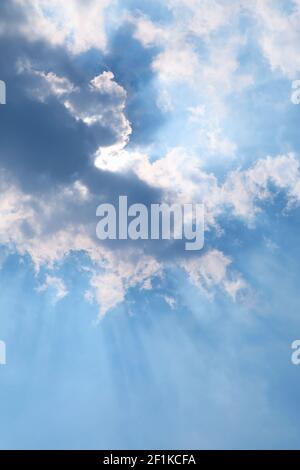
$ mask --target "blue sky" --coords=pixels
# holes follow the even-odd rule
[[[300,106],[292,103],[292,82],[300,78],[300,1],[180,0],[159,1],[2,0],[0,7],[0,77],[7,85],[7,104],[0,106],[0,339],[7,344],[7,364],[0,367],[0,449],[255,449],[299,449],[299,415],[300,369],[291,363],[291,343],[300,337],[299,297],[300,149],[299,132]],[[122,194],[134,203],[205,203],[205,249],[190,254],[180,244],[156,242],[101,243],[96,237],[96,207],[103,202],[115,203]]]

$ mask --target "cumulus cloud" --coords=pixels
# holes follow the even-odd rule
[[[265,56],[268,60],[272,69],[279,70],[290,79],[297,77],[300,70],[300,6],[298,0],[293,0],[293,8],[291,12],[286,11],[277,4],[268,0],[256,0],[254,3],[250,2],[247,7],[258,22],[259,29],[260,45]]]
[[[299,187],[300,177],[299,161],[293,154],[281,155],[274,157],[268,157],[258,160],[251,168],[244,170],[239,169],[229,172],[221,185],[214,174],[205,172],[202,167],[201,158],[195,154],[187,152],[182,148],[176,148],[167,153],[164,157],[152,163],[147,154],[135,152],[131,154],[125,150],[113,155],[109,159],[98,157],[95,163],[98,167],[112,172],[125,171],[131,169],[136,172],[140,179],[152,185],[157,185],[163,189],[171,201],[185,203],[190,201],[197,202],[204,202],[206,210],[206,225],[216,226],[216,220],[223,212],[229,209],[233,215],[242,219],[251,225],[255,220],[255,216],[260,210],[260,202],[272,198],[271,183],[279,190],[286,191],[288,206],[299,203],[300,199]]]
[[[118,145],[125,146],[131,133],[131,126],[124,113],[126,100],[126,91],[114,81],[114,76],[112,72],[105,72],[93,78],[86,90],[76,90],[64,98],[64,105],[75,119],[80,120],[89,126],[99,124],[105,128],[110,128],[115,134],[118,143],[113,145]]]
[[[54,45],[63,45],[76,54],[84,52],[92,48],[96,48],[102,50],[106,48],[105,11],[112,2],[112,0],[78,0],[69,0],[65,3],[58,0],[14,0],[15,4],[20,6],[25,13],[27,21],[20,25],[20,32],[30,40],[44,39]]]
[[[188,83],[199,90],[205,89],[205,93],[218,94],[226,94],[240,90],[253,84],[253,79],[250,75],[246,75],[240,71],[239,53],[246,44],[246,39],[239,33],[238,28],[233,29],[233,33],[228,33],[225,43],[222,36],[214,35],[214,33],[222,31],[222,27],[227,26],[242,8],[239,1],[226,1],[170,0],[168,5],[173,15],[173,21],[163,26],[155,24],[148,18],[144,16],[138,16],[131,20],[136,28],[135,37],[146,47],[150,45],[159,46],[162,51],[158,53],[152,64],[153,69],[163,82]],[[199,37],[205,42],[202,44],[203,52],[199,54]]]
[[[120,142],[114,145],[126,144],[131,133],[131,126],[124,113],[125,109],[127,94],[124,88],[117,83],[114,79],[114,74],[109,71],[105,71],[92,79],[87,86],[77,87],[66,77],[59,76],[52,72],[46,73],[42,71],[36,70],[28,63],[23,66],[21,62],[18,66],[19,75],[25,72],[41,79],[32,92],[32,96],[43,101],[53,95],[59,100],[76,120],[81,121],[88,126],[98,125],[113,131]]]
[[[99,305],[100,317],[123,301],[131,288],[151,289],[153,279],[162,279],[170,267],[183,269],[192,283],[207,293],[219,288],[236,301],[248,282],[234,270],[234,260],[220,249],[210,247],[206,252],[188,258],[176,247],[168,252],[153,245],[141,246],[100,244],[96,238],[96,207],[101,202],[115,202],[120,194],[128,195],[135,202],[205,203],[206,212],[206,230],[222,235],[219,219],[226,214],[240,219],[250,226],[254,226],[257,214],[262,210],[261,203],[272,199],[274,191],[285,191],[287,198],[287,209],[300,202],[300,175],[298,159],[292,154],[262,158],[247,167],[230,171],[221,179],[203,167],[201,155],[186,148],[169,146],[168,151],[153,160],[150,149],[129,146],[132,126],[128,119],[126,105],[133,95],[132,79],[116,80],[123,75],[107,67],[87,76],[74,63],[72,53],[79,53],[94,48],[106,50],[106,39],[103,25],[104,11],[110,2],[88,2],[72,1],[58,9],[58,2],[31,0],[25,13],[23,0],[16,0],[13,4],[22,14],[15,31],[23,38],[3,37],[3,42],[12,48],[7,61],[0,53],[1,66],[8,77],[14,77],[10,105],[5,108],[0,130],[1,156],[0,243],[22,255],[30,255],[37,274],[43,266],[48,272],[45,282],[38,287],[41,292],[51,287],[59,298],[66,296],[66,288],[51,271],[67,256],[75,252],[84,252],[89,262],[90,289],[85,297],[90,301],[94,298]],[[165,93],[164,109],[175,109],[169,98],[179,84],[187,84],[201,97],[206,94],[214,112],[221,111],[223,99],[230,93],[237,93],[252,84],[252,77],[241,71],[239,55],[246,42],[245,37],[235,33],[230,35],[225,43],[217,33],[223,31],[231,15],[240,8],[239,2],[198,2],[194,0],[175,0],[168,3],[174,21],[167,25],[156,24],[143,14],[125,16],[133,27],[134,40],[141,43],[148,58],[147,73],[157,73],[159,89]],[[239,150],[222,132],[220,127],[213,126],[205,133],[211,153],[230,156]],[[187,110],[189,123],[201,121],[207,113],[207,106],[200,100]],[[251,12],[267,22],[262,5]],[[0,19],[0,34],[4,35],[6,27]],[[203,41],[204,51],[199,50],[199,40]],[[166,300],[172,308],[174,304],[169,296]],[[32,23],[27,22],[29,11],[32,15]],[[0,7],[9,16],[6,5]],[[143,120],[137,113],[136,122]],[[267,34],[273,28],[267,24]],[[129,72],[139,75],[139,69]]]
[[[89,257],[94,266],[91,270],[91,287],[100,306],[101,316],[124,300],[127,292],[131,287],[150,288],[152,278],[162,277],[165,270],[172,266],[181,266],[188,274],[192,282],[205,291],[219,287],[234,299],[246,288],[247,284],[240,274],[231,271],[232,260],[219,250],[213,250],[185,260],[180,252],[170,260],[161,261],[154,247],[151,256],[145,254],[143,248],[115,247],[117,250],[98,243],[95,237],[95,222],[93,210],[97,202],[80,181],[47,199],[41,199],[37,202],[35,198],[22,193],[4,181],[2,185],[1,218],[1,244],[15,247],[19,253],[30,255],[37,269],[46,265],[50,270],[58,262],[72,252],[84,251]],[[134,166],[141,179],[161,187],[164,191],[166,200],[170,202],[198,202],[205,201],[206,213],[206,228],[211,230],[218,228],[218,217],[230,210],[231,215],[240,218],[250,225],[255,223],[255,216],[261,209],[259,202],[273,198],[270,183],[278,189],[286,192],[289,207],[300,202],[300,178],[299,163],[293,155],[279,156],[274,158],[268,157],[259,161],[247,170],[238,170],[229,174],[223,184],[219,184],[215,176],[204,172],[197,158],[183,153],[178,150],[169,153],[164,159],[150,163],[146,156],[137,154]]]
[[[94,267],[91,271],[91,287],[95,289],[96,297],[101,307],[101,315],[124,299],[127,289],[138,284],[142,284],[159,273],[160,265],[153,259],[144,257],[142,252],[136,251],[134,255],[124,252],[122,260],[119,254],[102,246],[96,241],[94,223],[90,221],[84,220],[87,209],[86,205],[82,207],[85,198],[78,185],[64,189],[61,193],[49,198],[37,201],[34,197],[24,195],[14,187],[2,181],[1,189],[2,195],[0,207],[1,220],[0,233],[0,243],[5,246],[9,246],[12,251],[16,251],[22,255],[29,255],[34,264],[37,274],[42,266],[51,273],[58,263],[74,252],[85,252]],[[54,275],[48,274],[44,283],[37,288],[38,292],[43,292],[50,287],[54,288],[57,300],[63,298],[67,293],[62,284]],[[76,220],[63,220],[65,216],[70,218],[71,204],[79,213]]]
[[[193,266],[189,262],[181,264],[180,258],[164,261],[157,259],[155,252],[150,256],[145,254],[143,250],[135,248],[113,250],[98,243],[95,238],[93,220],[84,219],[87,209],[88,199],[79,182],[72,187],[66,188],[60,194],[56,193],[52,198],[38,201],[33,197],[23,194],[17,189],[3,181],[1,189],[3,196],[0,207],[1,219],[1,244],[10,246],[13,251],[17,251],[22,255],[29,255],[33,261],[37,274],[42,266],[50,272],[45,282],[37,290],[42,293],[46,288],[51,287],[56,289],[58,298],[62,298],[63,289],[51,272],[65,257],[73,252],[85,252],[92,263],[88,269],[90,276],[91,291],[99,305],[101,317],[124,300],[129,289],[135,287],[142,289],[150,289],[153,278],[163,279],[165,270],[173,266],[181,266],[190,274],[188,266]],[[214,287],[219,281],[228,293],[230,289],[236,292],[241,286],[236,283],[236,290],[233,283],[237,280],[212,275],[213,282],[210,287]],[[194,265],[202,262],[201,255],[194,260]],[[208,259],[206,254],[203,261],[205,267]],[[77,211],[76,218],[72,219],[72,212]],[[208,288],[211,283],[207,282]]]

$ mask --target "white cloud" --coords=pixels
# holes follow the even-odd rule
[[[22,31],[28,38],[33,40],[42,38],[56,45],[63,45],[76,54],[84,52],[92,48],[105,50],[106,46],[105,15],[105,11],[110,4],[112,4],[112,0],[68,0],[63,2],[59,0],[14,0],[22,6],[27,15],[28,21],[22,27]]]
[[[263,54],[269,62],[272,69],[277,69],[290,78],[296,77],[300,70],[300,0],[292,0],[292,8],[286,8],[285,2],[280,2],[268,0],[169,0],[169,4],[175,16],[177,23],[183,25],[182,29],[211,42],[214,34],[229,26],[234,30],[237,26],[236,19],[247,13],[255,24],[254,34],[258,37]],[[217,55],[213,73],[218,70],[217,63],[220,59],[222,64],[226,63],[221,56],[222,47],[215,50]],[[227,67],[231,60],[227,58]]]
[[[197,78],[200,67],[200,62],[198,56],[191,45],[179,43],[177,44],[173,44],[165,49],[165,50],[156,57],[152,65],[154,71],[158,73],[159,78],[164,82],[188,82],[194,84]]]
[[[230,156],[234,155],[238,147],[225,136],[223,138],[220,127],[212,130],[207,132],[208,143],[208,147],[211,152],[217,155],[221,155]]]
[[[77,87],[66,78],[55,74],[51,72],[46,73],[42,71],[35,70],[31,64],[27,62],[18,62],[18,72],[21,73],[25,72],[40,78],[40,80],[30,92],[34,98],[44,102],[51,95],[55,95],[58,99],[75,119],[83,121],[87,126],[99,125],[110,130],[114,134],[116,142],[113,146],[106,148],[99,149],[99,153],[104,152],[110,152],[113,148],[122,149],[128,142],[132,129],[130,123],[125,115],[125,111],[127,95],[126,90],[115,81],[114,74],[110,71],[106,71],[93,78],[87,86]]]
[[[122,278],[113,272],[108,273],[95,275],[91,277],[91,286],[94,290],[96,299],[100,309],[99,313],[100,317],[105,315],[108,311],[116,306],[124,300],[125,298],[126,291],[122,281]]]
[[[221,288],[230,296],[235,300],[240,291],[247,288],[247,284],[243,279],[240,274],[235,274],[229,270],[232,260],[224,255],[223,253],[218,250],[212,250],[194,259],[184,260],[182,263],[182,267],[186,270],[192,283],[206,292],[208,296],[212,296],[213,290],[216,288]]]
[[[261,211],[260,202],[267,199],[272,199],[272,193],[269,187],[271,183],[279,190],[286,191],[288,202],[287,208],[300,202],[300,169],[299,162],[294,154],[282,155],[273,158],[269,157],[258,160],[250,169],[232,171],[224,179],[221,185],[214,174],[205,172],[202,168],[202,159],[193,153],[188,153],[184,148],[175,148],[159,160],[152,162],[146,154],[136,152],[130,153],[123,149],[118,155],[117,151],[110,159],[97,157],[97,166],[108,171],[125,171],[130,169],[136,173],[140,179],[151,185],[162,188],[165,192],[170,201],[184,203],[192,202],[197,203],[204,202],[206,215],[206,225],[216,227],[218,216],[228,209],[235,216],[240,218],[250,225],[254,223],[256,214]]]
[[[2,175],[0,187],[2,195],[0,206],[0,243],[10,247],[22,255],[29,254],[38,272],[41,266],[51,270],[69,254],[73,252],[85,252],[93,265],[89,268],[91,283],[91,291],[99,306],[101,317],[124,300],[129,288],[151,289],[153,279],[162,277],[167,268],[179,266],[185,270],[193,283],[209,294],[219,287],[235,301],[248,284],[240,274],[232,270],[232,260],[219,250],[213,249],[192,259],[180,260],[158,261],[154,255],[148,257],[141,248],[112,250],[96,242],[94,236],[95,224],[91,220],[91,226],[81,220],[81,215],[85,213],[91,195],[82,190],[80,182],[44,198],[36,199],[21,192]],[[175,149],[162,159],[151,163],[146,155],[136,153],[131,160],[128,152],[121,150],[121,167],[127,157],[127,166],[134,170],[142,180],[165,190],[165,201],[198,202],[205,201],[207,229],[218,228],[217,222],[218,216],[228,211],[234,216],[241,218],[248,224],[254,223],[256,214],[260,209],[259,201],[272,199],[271,183],[279,190],[287,192],[288,208],[300,201],[300,173],[298,160],[292,155],[284,155],[273,158],[269,157],[260,160],[247,170],[238,170],[229,174],[223,184],[219,184],[217,178],[212,174],[205,173],[201,168],[201,161],[194,155],[188,155],[179,149]],[[48,280],[39,290],[44,290],[47,284],[55,288],[60,299],[65,293],[62,285],[56,282],[50,274]],[[57,216],[61,221],[71,209],[76,216],[73,221],[71,216],[65,224],[56,225]]]
[[[254,166],[245,171],[236,171],[231,173],[228,177],[223,187],[225,201],[232,206],[235,215],[239,216],[250,222],[254,220],[256,213],[261,210],[257,202],[273,197],[268,186],[272,183],[280,190],[286,191],[288,200],[288,207],[300,201],[300,180],[299,161],[291,154],[278,156],[275,158],[268,157],[257,161]]]
[[[65,94],[73,93],[76,89],[74,86],[67,78],[58,76],[52,72],[47,73],[43,72],[36,72],[40,77],[44,78],[47,83],[48,83],[51,93],[58,96]]]
[[[130,20],[135,27],[135,36],[145,47],[156,46],[158,51],[152,62],[152,69],[155,73],[157,78],[157,92],[159,96],[157,103],[162,111],[170,113],[170,118],[176,120],[176,112],[184,106],[186,102],[193,102],[200,103],[201,109],[205,109],[205,114],[197,116],[193,113],[189,123],[189,135],[195,146],[200,146],[206,150],[207,157],[220,158],[236,157],[236,144],[228,136],[223,135],[224,121],[228,114],[228,95],[239,95],[254,84],[254,79],[250,72],[243,70],[240,57],[248,44],[247,32],[241,32],[237,19],[241,10],[241,0],[235,0],[169,0],[167,4],[172,14],[172,20],[167,23],[155,23],[145,16],[137,15]],[[197,117],[203,117],[198,122],[196,127]],[[188,112],[192,106],[187,106]]]
[[[225,25],[237,15],[240,7],[239,2],[234,0],[182,0],[168,0],[168,4],[173,12],[176,21],[184,25],[184,29],[189,33],[192,33],[201,37],[205,37],[215,32]]]
[[[165,269],[176,266],[177,261],[160,262],[153,256],[147,256],[139,249],[113,251],[95,242],[94,238],[90,233],[89,226],[74,221],[67,224],[62,224],[54,231],[48,229],[57,218],[57,207],[64,212],[63,207],[68,208],[71,201],[77,200],[76,204],[79,210],[82,200],[82,196],[74,186],[53,195],[45,200],[41,199],[37,201],[23,194],[11,185],[2,183],[1,188],[2,196],[0,209],[1,219],[0,231],[2,244],[10,245],[12,250],[16,250],[22,255],[28,254],[36,266],[37,276],[42,265],[49,270],[54,269],[69,253],[85,251],[92,263],[92,267],[87,268],[90,273],[90,289],[86,297],[89,302],[94,298],[99,305],[99,312],[100,318],[124,300],[129,289],[135,287],[147,290],[152,289],[152,279],[163,277]],[[227,258],[213,253],[210,258],[204,258],[200,263],[202,267],[200,271],[205,281],[206,288],[215,288],[219,282],[222,288],[234,297],[242,285],[237,283],[237,279],[227,276]],[[55,289],[56,299],[62,299],[67,293],[66,289],[57,277],[48,274],[45,282],[38,287],[38,291],[42,292],[49,288]],[[188,273],[193,283],[198,271],[195,271],[198,260],[180,264]],[[221,271],[222,263],[226,266]],[[78,215],[80,222],[80,211]]]
[[[247,2],[246,7],[250,13],[257,21],[257,27],[260,43],[263,53],[268,60],[272,69],[278,69],[290,79],[295,78],[300,71],[300,5],[298,0],[293,1],[295,9],[291,12],[287,12],[277,6],[279,5],[269,0],[257,0],[254,2]]]
[[[124,299],[129,288],[137,286],[141,289],[151,289],[151,278],[163,276],[163,267],[155,258],[145,255],[140,249],[117,251],[108,249],[95,241],[96,217],[91,226],[80,219],[88,207],[83,204],[89,204],[89,200],[78,191],[78,183],[39,200],[24,194],[12,184],[6,181],[5,174],[1,176],[0,187],[2,196],[0,203],[0,244],[10,247],[11,251],[16,251],[21,255],[29,255],[35,267],[38,277],[41,266],[51,271],[70,254],[76,252],[85,252],[90,260],[93,267],[87,267],[91,280],[91,290],[88,298],[90,302],[92,291],[99,306],[101,316]],[[58,300],[62,298],[68,293],[57,277],[48,274],[45,282],[38,287],[38,291],[42,292],[50,287],[54,289]],[[65,214],[70,218],[69,223],[63,223]],[[72,209],[77,217],[73,221],[70,215]],[[59,226],[55,225],[58,217],[60,221]],[[92,203],[96,211],[96,202]]]
[[[165,301],[168,305],[169,305],[171,309],[175,309],[177,304],[177,302],[175,298],[170,296],[165,296],[163,297]]]
[[[140,253],[137,255],[123,256],[123,259],[111,258],[105,269],[104,273],[94,273],[91,278],[91,285],[95,292],[95,296],[100,306],[100,316],[104,316],[108,311],[124,301],[126,293],[131,287],[139,286],[140,289],[148,290],[151,289],[151,279],[155,277],[161,278],[163,274],[162,265],[153,258]]]
[[[272,198],[270,183],[287,194],[288,208],[300,201],[300,181],[299,162],[292,154],[258,160],[251,168],[229,173],[221,184],[215,174],[204,171],[201,157],[180,148],[171,149],[161,160],[152,161],[146,153],[126,149],[132,127],[125,116],[126,90],[117,83],[112,72],[108,71],[94,77],[86,87],[77,88],[67,79],[50,72],[38,71],[29,66],[27,71],[36,75],[44,85],[35,92],[45,100],[50,93],[63,103],[75,119],[83,121],[87,125],[99,124],[114,130],[117,136],[114,145],[99,148],[95,156],[97,167],[105,171],[118,172],[132,171],[144,182],[163,191],[167,202],[204,202],[206,209],[206,229],[218,229],[218,217],[228,211],[233,216],[241,218],[248,224],[253,224],[261,202]],[[264,53],[273,68],[278,68],[291,77],[300,67],[298,56],[299,11],[282,15],[266,0],[257,2],[204,0],[169,0],[168,5],[173,14],[173,23],[168,25],[157,24],[141,14],[127,18],[135,27],[134,37],[145,47],[159,46],[160,50],[152,62],[152,69],[156,72],[161,107],[166,111],[176,110],[177,85],[188,85],[196,97],[195,106],[187,108],[194,123],[208,116],[207,101],[210,105],[209,113],[222,117],[225,98],[232,93],[238,93],[252,84],[252,77],[241,72],[239,57],[247,42],[235,29],[224,38],[219,32],[231,22],[242,6],[256,19],[261,30],[260,40]],[[112,250],[95,242],[95,221],[86,222],[84,211],[91,202],[89,190],[80,180],[50,196],[38,199],[24,193],[7,179],[5,174],[0,182],[1,195],[0,208],[0,242],[23,254],[29,254],[38,272],[42,265],[50,269],[72,252],[85,252],[91,261],[90,276],[91,285],[85,297],[89,301],[96,299],[102,316],[125,299],[130,288],[151,289],[153,279],[162,277],[168,263],[159,261],[154,256],[146,256],[142,250]],[[25,8],[30,20],[23,28],[23,33],[32,40],[42,38],[53,44],[63,45],[76,54],[94,47],[106,51],[105,10],[110,4],[110,0],[99,1],[15,0]],[[233,260],[217,249],[212,249],[202,256],[179,263],[194,284],[207,292],[220,288],[234,300],[246,286],[246,280],[232,270]],[[216,154],[233,155],[236,151],[235,144],[222,135],[222,130],[214,121],[205,131],[210,151]],[[53,288],[58,298],[63,298],[67,292],[62,280],[49,274],[39,289]],[[173,297],[165,297],[166,302],[173,306]],[[57,224],[58,211],[62,223]],[[74,211],[74,218],[68,216]]]
[[[17,64],[17,70],[19,74],[24,73],[28,73],[40,78],[39,86],[35,88],[33,92],[33,96],[37,99],[44,102],[49,95],[54,95],[60,98],[64,96],[79,90],[65,77],[61,77],[52,72],[47,73],[39,70],[35,70],[29,62],[23,60],[19,60]]]
[[[147,16],[139,14],[138,16],[128,15],[126,17],[127,21],[133,24],[135,27],[134,37],[145,47],[149,47],[154,46],[161,44],[169,38],[169,34],[168,28],[157,25],[150,20]]]
[[[50,289],[54,294],[54,301],[55,303],[61,300],[65,297],[67,296],[68,292],[64,283],[63,280],[57,277],[46,275],[46,278],[44,283],[37,287],[36,291],[40,293],[46,291]]]
[[[159,46],[162,50],[153,61],[152,68],[166,87],[166,83],[187,83],[206,94],[221,96],[234,92],[239,92],[246,87],[252,85],[253,81],[251,76],[242,74],[239,70],[239,53],[246,43],[245,38],[240,36],[237,27],[227,33],[226,41],[215,34],[223,27],[232,24],[232,18],[237,17],[241,7],[241,2],[237,0],[224,1],[210,0],[169,0],[168,5],[173,15],[173,21],[167,25],[159,25],[144,16],[131,17],[131,21],[135,26],[135,37],[146,47],[153,45]],[[204,42],[205,54],[199,52],[199,36]]]
[[[77,120],[81,120],[88,125],[93,125],[98,123],[103,126],[112,129],[118,138],[118,144],[114,144],[122,147],[128,143],[129,137],[132,131],[131,126],[124,113],[125,109],[127,95],[125,90],[114,80],[114,76],[112,72],[104,72],[91,80],[88,90],[76,90],[67,97],[64,101],[64,105]]]

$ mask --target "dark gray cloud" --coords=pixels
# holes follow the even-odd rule
[[[120,89],[109,90],[104,87],[97,93],[90,88],[91,69],[82,67],[85,59],[75,60],[63,47],[55,47],[43,41],[29,41],[18,33],[0,37],[0,61],[1,79],[6,81],[8,90],[7,105],[0,107],[0,167],[6,170],[23,192],[36,195],[40,201],[58,204],[55,210],[43,215],[43,205],[36,204],[34,209],[42,223],[42,233],[50,235],[57,231],[82,224],[86,226],[86,232],[95,241],[96,208],[100,202],[108,202],[117,205],[119,195],[128,195],[128,204],[143,203],[148,206],[162,200],[162,191],[151,187],[139,179],[134,172],[114,173],[99,170],[94,165],[92,157],[99,146],[108,146],[118,142],[124,131],[120,118]],[[153,59],[154,51],[144,49],[132,36],[132,27],[127,25],[115,34],[109,48],[110,52],[104,59],[99,51],[99,63],[105,63],[107,67],[93,71],[98,75],[110,69],[115,75],[115,83],[122,85],[128,94],[126,113],[133,127],[132,142],[149,143],[165,120],[156,105],[153,75],[150,65]],[[116,250],[130,248],[142,248],[147,255],[155,254],[159,258],[172,258],[185,253],[184,242],[168,243],[149,241],[133,242],[129,240],[107,242],[108,247]],[[55,199],[54,194],[69,186],[78,179],[90,190],[90,198],[85,201]],[[63,96],[48,93],[45,77],[49,72],[67,78],[76,89]],[[18,31],[17,23],[27,21],[20,9],[11,14],[6,1],[0,7],[1,18],[14,25]],[[89,126],[82,120],[76,119],[76,115],[101,115],[105,118]],[[34,228],[24,224],[23,230],[28,238],[34,235]],[[64,106],[64,98],[69,101],[73,109],[73,114]]]
[[[0,107],[0,166],[9,172],[25,192],[31,193],[35,192],[46,193],[54,190],[58,186],[68,185],[77,179],[82,179],[95,195],[104,195],[108,200],[113,199],[115,194],[127,194],[139,201],[153,197],[157,200],[157,193],[139,180],[135,174],[115,175],[101,171],[95,168],[91,157],[99,146],[108,146],[117,142],[123,129],[111,113],[107,115],[104,123],[98,122],[89,126],[72,116],[57,96],[50,96],[43,102],[39,101],[35,95],[43,86],[43,78],[24,68],[20,68],[20,63],[29,63],[32,69],[46,73],[52,72],[69,80],[83,91],[73,94],[72,103],[76,107],[84,106],[87,111],[92,105],[97,112],[113,108],[115,96],[105,92],[92,96],[89,90],[90,70],[86,74],[80,64],[80,60],[75,60],[63,47],[55,47],[43,41],[29,41],[18,33],[21,24],[27,21],[25,13],[13,3],[3,0],[0,6],[0,21],[11,34],[0,35],[0,61],[1,79],[7,83],[7,105]]]

